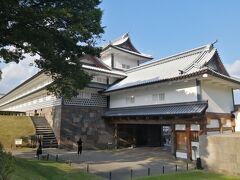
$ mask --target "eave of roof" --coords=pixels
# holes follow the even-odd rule
[[[97,68],[98,67],[104,69],[110,70],[111,68],[99,59],[97,57],[89,55],[87,55],[83,56],[81,59],[80,57],[80,61],[85,59],[88,60],[93,61]]]
[[[100,72],[110,74],[119,76],[124,77],[126,77],[126,74],[122,72],[117,71],[113,71],[100,68],[87,65],[82,65],[83,69],[91,70]]]
[[[107,46],[103,48],[102,52],[103,52],[109,48],[112,47],[110,48],[114,48],[123,52],[124,52],[134,55],[145,58],[149,59],[153,59],[154,58],[150,55],[146,55],[146,54],[139,53],[125,49],[111,44],[107,45]]]
[[[17,89],[29,82],[33,79],[37,77],[41,74],[45,72],[42,70],[40,71],[25,81],[17,86],[13,89],[11,90],[3,96],[0,98],[0,100],[4,98],[4,97],[8,95]]]
[[[25,95],[13,100],[2,105],[0,107],[5,106],[15,101],[17,101],[27,97],[31,95],[41,91],[46,90],[47,86],[50,86],[48,85],[43,87],[39,89],[37,89],[37,90]]]
[[[206,73],[219,78],[230,81],[234,83],[236,83],[240,85],[240,80],[237,80],[231,77],[224,75],[223,75],[212,70],[208,68],[203,68],[202,70],[187,74],[183,74],[178,76],[173,77],[164,79],[160,79],[151,81],[146,81],[140,84],[133,85],[128,86],[124,86],[121,88],[119,88],[111,90],[112,89],[104,91],[104,93],[107,93],[114,92],[126,89],[134,88],[142,86],[150,85],[153,84],[166,82],[171,81],[184,79],[193,77],[201,75]]]
[[[105,69],[100,68],[87,65],[82,65],[82,68],[88,70],[100,72],[113,75],[123,78],[126,77],[126,74],[122,72],[118,72]],[[0,100],[4,98],[19,88],[23,86],[34,79],[35,78],[39,76],[45,72],[42,70],[40,71],[22,83],[4,95],[5,96],[0,97]]]
[[[141,106],[129,107],[117,108],[112,108],[105,112],[104,117],[120,117],[141,116],[161,116],[190,115],[199,115],[205,113],[206,110],[208,106],[208,102],[206,101],[196,101],[194,102],[186,102],[180,103],[162,104],[155,105]]]

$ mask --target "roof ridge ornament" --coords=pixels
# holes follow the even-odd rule
[[[182,75],[187,72],[183,70],[178,69],[180,70],[178,70],[180,75]]]
[[[213,45],[217,43],[218,41],[218,39],[217,39],[211,44]]]
[[[207,51],[209,51],[210,52],[214,47],[214,43],[215,45],[218,41],[217,38],[214,42],[208,45],[207,46]]]
[[[125,33],[122,37],[122,39],[129,37],[129,32]]]

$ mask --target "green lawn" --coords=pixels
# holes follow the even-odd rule
[[[0,141],[4,146],[6,149],[10,149],[12,144],[14,147],[14,143],[16,138],[20,138],[26,136],[33,135],[35,134],[35,130],[34,126],[30,117],[24,116],[1,116],[0,114]]]
[[[77,170],[75,170],[67,164],[49,161],[34,160],[28,159],[24,159],[16,158],[16,167],[14,172],[11,176],[10,180],[72,180],[76,179],[87,180],[99,180],[102,179],[91,174],[84,173]]]
[[[147,177],[137,178],[134,180],[240,180],[240,177],[232,176],[228,176],[220,174],[211,173],[206,171],[190,171],[192,172],[176,173],[168,174],[157,176]]]

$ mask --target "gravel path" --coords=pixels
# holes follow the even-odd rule
[[[152,175],[161,174],[164,166],[164,173],[176,172],[176,164],[178,171],[186,171],[187,167],[187,163],[181,160],[177,160],[168,152],[163,150],[158,147],[154,148],[147,147],[145,148],[124,149],[112,150],[87,150],[83,151],[82,155],[78,156],[75,151],[68,151],[61,149],[44,149],[44,154],[50,154],[50,159],[55,160],[57,155],[59,161],[70,162],[72,166],[79,169],[83,171],[88,171],[95,174],[103,177],[109,180],[110,172],[111,174],[112,180],[130,179],[132,170],[132,177],[141,176],[147,176],[148,172]],[[16,156],[26,158],[33,158],[35,155],[35,150],[30,152],[12,152]],[[191,162],[189,165],[189,169],[193,169],[194,166]]]

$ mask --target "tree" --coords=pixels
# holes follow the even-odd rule
[[[0,0],[0,58],[2,58],[5,63],[13,62],[17,63],[25,58],[25,54],[29,54],[32,56],[39,55],[41,58],[35,58],[35,65],[53,78],[53,84],[47,88],[48,90],[58,96],[69,98],[77,95],[77,89],[83,89],[92,78],[82,70],[79,59],[85,55],[99,56],[100,48],[96,47],[97,41],[100,40],[102,33],[104,32],[101,24],[102,10],[99,8],[100,0],[6,0]]]

